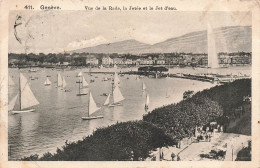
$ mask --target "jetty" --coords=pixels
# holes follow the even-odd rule
[[[240,79],[251,78],[250,76],[246,76],[228,75],[210,74],[197,74],[199,75],[194,74],[176,73],[165,73],[151,72],[133,71],[130,71],[126,72],[118,72],[118,74],[137,75],[150,77],[148,78],[167,78],[165,77],[173,78],[177,78],[193,80],[212,83],[216,82],[222,84],[231,82],[235,80]],[[101,71],[97,71],[97,72],[92,71],[91,73],[94,74],[113,74],[114,72]],[[84,73],[88,73],[90,72],[86,72]]]

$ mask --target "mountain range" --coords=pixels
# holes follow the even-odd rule
[[[121,54],[126,53],[136,54],[149,53],[159,53],[182,52],[203,53],[207,53],[207,30],[202,31],[198,31],[185,34],[178,37],[171,38],[161,42],[151,45],[140,42],[133,39],[117,42],[105,44],[97,45],[98,46],[84,48],[70,51],[71,53],[75,52],[76,53],[117,53]],[[252,30],[251,26],[231,26],[229,27],[223,27],[212,30],[215,36],[216,48],[217,52],[239,52],[237,51],[252,52]]]

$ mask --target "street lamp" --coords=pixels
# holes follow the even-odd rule
[[[232,162],[233,160],[233,148],[234,148],[232,143],[231,147],[232,151]]]

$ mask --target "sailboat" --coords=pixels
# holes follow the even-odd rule
[[[62,87],[63,84],[61,74],[60,76],[60,72],[57,76],[57,87]]]
[[[67,84],[64,77],[62,79],[62,86],[61,90],[64,90],[66,92],[70,92],[71,90],[70,89],[66,89]]]
[[[94,119],[103,118],[103,116],[89,116],[98,110],[101,108],[99,106],[98,108],[95,102],[91,93],[92,92],[89,92],[89,96],[88,109],[87,117],[82,117],[83,120],[89,120]]]
[[[14,86],[15,84],[11,77],[9,75],[8,78],[9,76],[8,81],[8,85],[10,86]]]
[[[62,86],[61,90],[65,89],[63,90],[65,90],[67,85],[64,77],[62,77]]]
[[[145,91],[146,87],[145,83],[143,82],[142,86],[142,90]]]
[[[109,93],[105,101],[104,106],[107,105],[109,105],[110,95]]]
[[[149,98],[149,94],[146,95],[145,109],[146,111],[148,108],[150,107],[148,107],[150,102]]]
[[[79,80],[77,83],[79,83],[79,94],[78,92],[77,96],[87,95],[87,92],[85,87],[89,86],[88,85],[88,84],[85,79],[83,75],[82,77],[82,81]],[[82,86],[81,88],[81,84],[82,82]]]
[[[48,77],[47,77],[44,83],[45,86],[51,85],[51,82]]]
[[[81,77],[82,76],[82,72],[79,72],[77,76],[77,77]]]
[[[91,64],[89,70],[89,75],[92,76],[91,72],[92,72]]]
[[[83,75],[82,78],[82,87],[87,87],[88,85],[87,81],[85,79]]]
[[[118,86],[115,86],[115,89],[113,91],[113,103],[109,105],[109,107],[120,106],[121,104],[119,102],[125,99],[122,94]]]
[[[117,73],[115,71],[114,78],[114,86],[118,86],[118,85],[120,82],[120,80]]]
[[[8,106],[8,110],[11,111],[12,111],[13,114],[18,114],[28,112],[32,112],[36,110],[34,109],[27,109],[31,107],[39,104],[38,100],[35,97],[29,86],[28,81],[22,74],[23,73],[20,73],[19,82],[19,92],[10,102]]]

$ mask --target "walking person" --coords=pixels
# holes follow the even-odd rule
[[[177,161],[180,161],[180,157],[181,156],[177,155]]]
[[[176,155],[172,152],[171,156],[172,160],[173,162],[175,157],[175,156]]]

